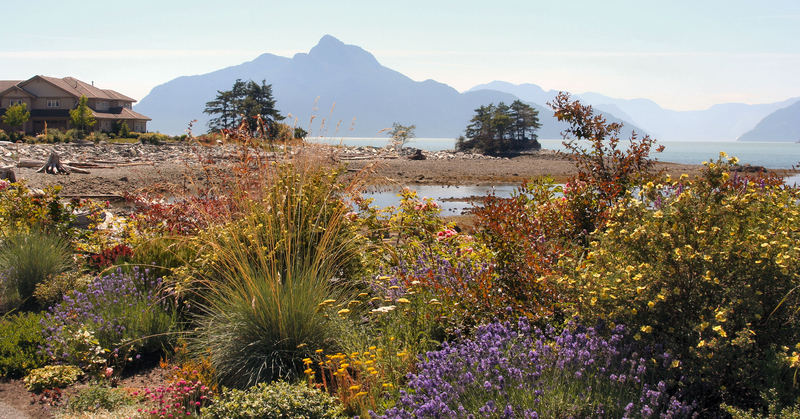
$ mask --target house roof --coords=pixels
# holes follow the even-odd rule
[[[134,111],[126,108],[122,108],[120,113],[107,113],[92,111],[93,115],[98,119],[130,120],[145,120],[149,121],[152,119]]]
[[[97,99],[118,100],[135,102],[135,100],[120,93],[109,89],[101,89],[95,86],[72,77],[59,78],[44,76],[37,76],[71,94],[76,97],[85,96],[90,99]]]
[[[2,92],[10,88],[15,86],[22,81],[20,80],[0,80],[0,92]]]

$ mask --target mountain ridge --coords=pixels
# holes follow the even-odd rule
[[[768,115],[749,131],[746,132],[737,140],[742,141],[785,141],[800,142],[800,99],[793,104],[775,111]]]
[[[572,94],[574,97],[602,111],[613,114],[643,128],[660,140],[735,140],[753,128],[773,112],[798,101],[800,97],[791,98],[778,102],[763,104],[723,103],[713,105],[703,110],[680,111],[665,109],[649,98],[621,99],[593,92]],[[554,90],[547,91],[532,83],[514,84],[497,80],[492,82],[478,85],[469,90],[489,88],[517,95],[524,100],[550,101],[558,92]]]
[[[380,136],[383,129],[391,127],[392,123],[416,124],[419,137],[456,137],[462,134],[475,109],[488,103],[513,102],[517,96],[496,90],[460,92],[448,85],[431,79],[415,81],[399,72],[381,65],[373,55],[358,46],[346,44],[330,35],[326,35],[307,53],[297,53],[291,58],[264,53],[249,61],[203,74],[179,77],[157,86],[135,106],[136,110],[153,118],[150,126],[152,130],[173,134],[183,133],[189,121],[196,120],[195,130],[204,130],[209,117],[202,112],[206,102],[215,98],[217,90],[228,90],[236,79],[262,81],[272,84],[277,107],[283,114],[292,116],[286,122],[306,129],[314,136],[342,136],[371,137]],[[532,105],[539,111],[542,127],[538,132],[539,138],[559,138],[566,125],[555,120],[552,111],[533,101]],[[609,120],[624,122],[608,113]],[[627,131],[637,127],[627,122]]]

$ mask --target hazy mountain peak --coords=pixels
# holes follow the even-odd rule
[[[306,56],[314,60],[330,64],[334,64],[344,66],[378,66],[380,65],[373,55],[358,46],[346,44],[331,35],[324,35],[317,44],[310,50],[308,54],[296,54],[295,59],[299,56]]]

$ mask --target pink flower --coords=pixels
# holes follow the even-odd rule
[[[112,367],[107,367],[105,370],[104,375],[106,378],[110,378],[113,375],[114,371]]]

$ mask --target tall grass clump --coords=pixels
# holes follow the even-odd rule
[[[0,306],[11,306],[27,302],[33,294],[37,284],[69,269],[73,266],[72,253],[68,242],[56,235],[52,235],[36,230],[32,230],[28,232],[16,232],[5,238],[0,245]]]
[[[357,233],[346,217],[350,208],[342,202],[340,194],[345,188],[337,182],[337,172],[306,168],[296,164],[268,165],[269,177],[258,180],[257,187],[249,189],[238,198],[241,216],[218,227],[205,230],[199,237],[201,266],[196,273],[199,285],[200,312],[195,347],[199,355],[208,356],[222,385],[244,388],[261,382],[298,376],[303,369],[302,360],[319,348],[330,347],[335,336],[325,313],[317,308],[324,300],[337,300],[347,292],[345,277],[358,265]]]

